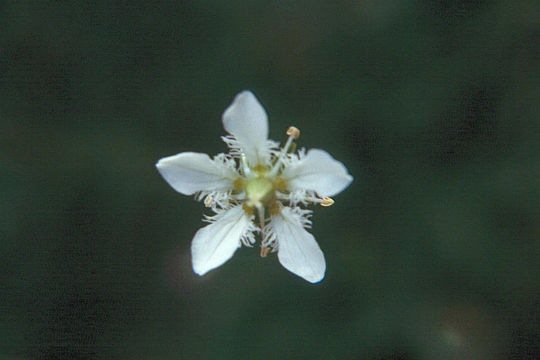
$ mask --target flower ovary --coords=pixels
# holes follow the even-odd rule
[[[247,200],[248,205],[253,206],[259,207],[267,205],[268,203],[274,196],[275,191],[272,182],[268,179],[264,177],[259,177],[248,180],[245,188]]]

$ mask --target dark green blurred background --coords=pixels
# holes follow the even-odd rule
[[[178,2],[138,1],[2,1],[0,9],[0,359],[481,359],[540,359],[540,194],[539,177],[540,131],[538,113],[540,94],[540,4],[537,0],[460,1],[426,0],[350,1],[205,1]],[[271,138],[284,141],[286,127],[293,124],[302,130],[299,146],[323,148],[347,165],[355,180],[330,208],[314,208],[312,231],[326,255],[328,271],[323,283],[312,285],[281,268],[275,256],[261,260],[256,249],[241,248],[229,263],[201,278],[191,271],[189,245],[206,209],[200,203],[172,191],[153,167],[159,158],[184,151],[223,152],[221,115],[238,91],[252,89],[269,113]]]

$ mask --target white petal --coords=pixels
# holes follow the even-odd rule
[[[234,253],[241,245],[241,236],[249,229],[251,220],[244,212],[241,206],[237,206],[224,211],[217,216],[216,221],[198,230],[192,242],[191,249],[193,270],[199,275],[203,275],[209,271],[221,265],[231,258]]]
[[[319,282],[324,278],[326,267],[324,255],[314,238],[311,234],[306,231],[302,225],[300,215],[296,213],[290,208],[283,207],[280,215],[272,218],[272,228],[277,238],[278,246],[278,258],[280,262],[286,269],[312,283]]]
[[[268,132],[268,126],[267,115],[264,109],[253,94],[249,91],[243,91],[236,96],[233,102],[225,111],[223,115],[223,122],[225,130],[235,137],[251,166],[259,164],[266,164],[269,158],[269,152],[267,144]]]
[[[296,162],[285,168],[282,174],[282,178],[287,182],[290,190],[310,190],[314,191],[320,196],[332,196],[339,193],[345,189],[353,180],[352,176],[348,174],[346,167],[340,162],[332,158],[326,151],[317,149],[311,149],[304,158]]]
[[[189,152],[185,152],[176,155],[160,159],[156,166],[163,178],[177,191],[185,195],[191,195],[199,191],[225,191],[232,188],[232,183],[237,176],[234,170],[227,167],[222,163],[212,160],[207,154]]]

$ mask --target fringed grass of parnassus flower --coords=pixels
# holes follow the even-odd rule
[[[265,110],[251,92],[245,91],[238,94],[223,115],[223,126],[230,135],[221,137],[230,149],[229,154],[219,154],[211,158],[204,153],[186,152],[160,159],[156,165],[163,178],[177,191],[185,195],[194,195],[215,213],[204,218],[209,224],[197,231],[191,245],[192,263],[195,273],[202,275],[226,262],[242,244],[251,248],[260,237],[260,254],[263,258],[276,251],[279,261],[286,269],[312,283],[320,282],[325,276],[326,267],[324,255],[314,238],[306,229],[311,227],[310,215],[313,211],[302,208],[308,205],[317,204],[325,207],[333,204],[334,200],[330,197],[339,193],[351,183],[352,177],[342,163],[332,158],[326,151],[317,149],[295,151],[295,142],[301,131],[291,126],[287,131],[288,139],[281,148],[278,143],[268,139],[268,122]]]

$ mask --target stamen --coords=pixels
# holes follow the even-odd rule
[[[271,247],[267,247],[263,246],[261,247],[260,256],[263,258],[267,257],[270,252],[271,252],[272,248]]]
[[[289,137],[290,136],[294,137],[295,140],[299,138],[300,134],[300,130],[297,128],[293,126],[290,126],[287,131],[286,133]]]
[[[235,179],[232,184],[235,190],[240,191],[244,189],[246,185],[246,181],[242,178],[240,177],[236,179]]]
[[[261,244],[265,243],[266,237],[265,227],[264,225],[265,221],[264,216],[265,216],[264,211],[264,207],[259,205],[258,209],[258,213],[260,230],[262,239],[261,240]],[[265,257],[267,256],[271,249],[266,247],[263,245],[261,245],[261,249],[260,256],[264,258]]]
[[[286,134],[289,136],[286,143],[285,144],[278,155],[275,163],[273,167],[270,172],[270,176],[275,176],[281,166],[281,159],[288,153],[289,149],[293,143],[293,139],[294,140],[298,138],[300,134],[300,130],[294,126],[290,126],[287,131]]]
[[[253,168],[253,171],[257,173],[259,176],[263,176],[267,169],[266,166],[259,164]]]
[[[325,198],[320,199],[320,205],[324,207],[328,207],[334,204],[334,200],[332,198],[328,197],[323,197]]]
[[[244,203],[242,206],[242,208],[245,214],[249,216],[249,217],[253,216],[253,207],[247,205],[247,203]]]
[[[290,146],[287,151],[287,153],[295,153],[296,151],[296,147],[297,147],[295,142],[293,142]]]
[[[285,192],[287,189],[287,183],[282,178],[278,178],[273,181],[273,184],[276,190],[283,192]]]
[[[286,133],[289,136],[285,145],[282,150],[282,153],[287,153],[293,141],[294,140],[298,139],[298,138],[300,134],[300,130],[293,126],[292,126],[290,127],[289,127]]]
[[[293,203],[298,201],[305,205],[309,203],[318,204],[324,207],[328,207],[334,204],[336,202],[332,198],[328,197],[324,197],[320,198],[314,195],[310,194],[299,194],[299,196],[294,196],[294,193],[289,195],[285,195],[279,199],[283,200],[289,200]]]
[[[270,215],[271,216],[275,216],[279,215],[280,211],[279,203],[277,201],[273,201],[275,202],[270,203],[268,207]]]
[[[261,229],[261,233],[263,231],[265,226],[264,225],[264,215],[265,217],[264,211],[264,207],[262,206],[258,206],[257,209],[258,209],[259,223]],[[263,241],[265,237],[263,232],[262,234],[263,236]]]
[[[252,174],[252,170],[250,168],[248,164],[246,155],[243,153],[242,153],[240,158],[240,162],[243,174],[246,176],[250,176]]]
[[[208,195],[205,199],[204,201],[204,205],[208,208],[212,207],[214,201],[213,200],[212,196]]]

